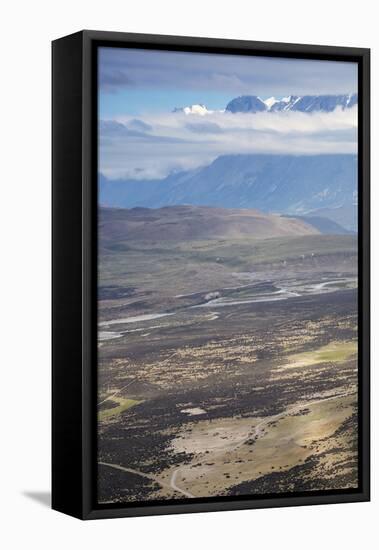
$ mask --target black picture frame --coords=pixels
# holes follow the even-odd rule
[[[370,49],[169,36],[93,31],[85,30],[52,42],[52,70],[53,120],[52,127],[53,233],[52,390],[52,508],[81,519],[89,519],[305,505],[368,501],[370,497],[370,166]],[[96,422],[97,276],[97,47],[109,46],[247,55],[258,55],[293,58],[347,61],[357,62],[359,79],[358,136],[359,207],[358,218],[358,245],[359,381],[359,461],[360,481],[358,490],[315,491],[311,494],[285,494],[244,497],[225,497],[184,501],[148,502],[137,504],[100,506],[96,504]]]

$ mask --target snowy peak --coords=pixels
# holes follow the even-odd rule
[[[212,112],[207,109],[205,105],[201,104],[194,104],[189,106],[183,107],[177,107],[173,109],[174,114],[175,113],[183,113],[187,115],[194,114],[203,116],[204,115]]]
[[[292,110],[304,112],[313,112],[317,111],[328,112],[332,112],[338,107],[343,109],[350,108],[357,104],[357,94],[346,94],[342,95],[331,95],[309,96],[300,97],[298,102],[295,103]]]
[[[286,111],[313,112],[329,112],[333,111],[338,107],[343,109],[351,108],[357,104],[357,94],[343,94],[339,95],[312,95],[300,96],[292,95],[284,97],[280,99],[273,97],[263,100],[257,96],[241,96],[230,101],[226,107],[226,111],[234,113],[254,113],[263,111],[276,112]]]
[[[251,95],[240,96],[231,100],[226,107],[224,112],[235,113],[283,112],[290,111],[294,111],[307,113],[318,112],[331,112],[338,108],[343,110],[348,109],[357,105],[358,99],[357,94],[343,94],[339,95],[307,95],[303,96],[291,95],[278,99],[273,96],[263,100],[259,96]],[[182,113],[186,115],[198,115],[202,116],[216,112],[209,109],[203,104],[191,104],[193,105],[182,107],[177,107],[173,109],[172,113]]]
[[[278,101],[273,95],[272,97],[266,99],[264,102],[268,110],[270,110],[274,104],[278,102]]]
[[[294,106],[298,103],[301,98],[299,96],[291,95],[290,95],[274,102],[272,106],[269,110],[273,112],[284,111],[294,110]]]

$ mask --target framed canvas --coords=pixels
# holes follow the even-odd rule
[[[368,49],[84,31],[53,42],[53,508],[83,519],[364,501],[369,500],[369,53]]]

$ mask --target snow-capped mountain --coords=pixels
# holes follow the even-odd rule
[[[344,110],[352,107],[356,105],[358,100],[357,94],[342,94],[340,95],[308,95],[302,96],[290,95],[279,99],[272,97],[263,100],[259,96],[249,95],[242,96],[232,99],[226,106],[225,111],[232,113],[249,113],[294,111],[307,113],[316,112],[332,112],[338,107]],[[189,106],[173,108],[173,113],[183,113],[187,115],[206,115],[216,112],[208,109],[204,104],[194,104]]]
[[[338,107],[345,109],[350,108],[357,104],[357,94],[343,94],[339,95],[314,95],[298,96],[292,95],[278,99],[273,97],[263,100],[257,96],[242,96],[233,99],[226,105],[226,111],[234,113],[253,113],[265,111],[272,112],[284,111],[315,112],[332,112]]]
[[[183,113],[187,115],[192,114],[200,115],[202,116],[213,112],[214,111],[209,111],[205,105],[201,104],[194,104],[189,106],[183,107],[178,107],[174,108],[172,112],[175,113]]]

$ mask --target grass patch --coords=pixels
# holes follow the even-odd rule
[[[328,362],[340,363],[345,361],[350,357],[357,353],[357,341],[344,341],[342,342],[332,342],[315,350],[292,355],[288,357],[289,361],[278,369],[279,371],[291,368],[298,368]]]
[[[107,409],[98,412],[98,420],[103,421],[120,414],[130,408],[140,403],[141,401],[130,399],[120,397],[116,397],[111,400],[119,404],[118,405],[109,409]]]

